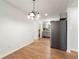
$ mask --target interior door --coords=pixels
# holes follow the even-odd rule
[[[60,23],[60,49],[66,51],[67,49],[67,21],[65,20],[61,20]]]
[[[67,47],[67,24],[66,20],[62,20],[60,21],[52,21],[51,24],[51,48],[54,48],[66,51]]]
[[[59,31],[60,26],[60,22],[58,21],[52,21],[51,24],[51,47],[54,48],[59,49],[60,47],[60,29]]]

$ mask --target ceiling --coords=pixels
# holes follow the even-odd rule
[[[41,18],[46,18],[56,16],[58,16],[62,14],[66,13],[66,9],[68,5],[68,0],[36,0],[36,8],[40,13],[41,14]],[[32,10],[32,0],[5,0],[3,1],[18,9],[21,11],[26,12],[26,14],[30,11]],[[47,15],[49,16],[45,16],[45,13],[49,14]],[[70,0],[70,2],[73,1],[75,0]]]

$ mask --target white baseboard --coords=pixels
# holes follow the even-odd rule
[[[68,48],[66,52],[71,53],[71,51],[79,52],[77,50],[73,49],[69,50]]]
[[[4,54],[5,55],[0,56],[0,59],[1,59],[6,56],[13,53],[14,52],[30,44],[34,42],[35,41],[32,41],[28,43],[21,46],[20,47],[9,52]]]

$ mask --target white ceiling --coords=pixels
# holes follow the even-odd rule
[[[44,18],[56,16],[62,14],[66,12],[66,9],[68,4],[68,0],[36,0],[36,8],[40,13],[41,14],[41,18]],[[25,11],[27,13],[32,10],[32,0],[4,0],[4,2],[5,2],[20,10],[23,11]],[[48,13],[48,16],[46,17],[43,15],[46,13]],[[73,0],[69,0],[71,1]]]
[[[69,0],[68,3],[68,7],[78,7],[78,0]]]

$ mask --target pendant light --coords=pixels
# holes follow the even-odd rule
[[[39,19],[40,15],[38,11],[36,10],[35,9],[35,1],[37,0],[33,0],[33,10],[32,11],[28,13],[28,19],[36,20]]]

